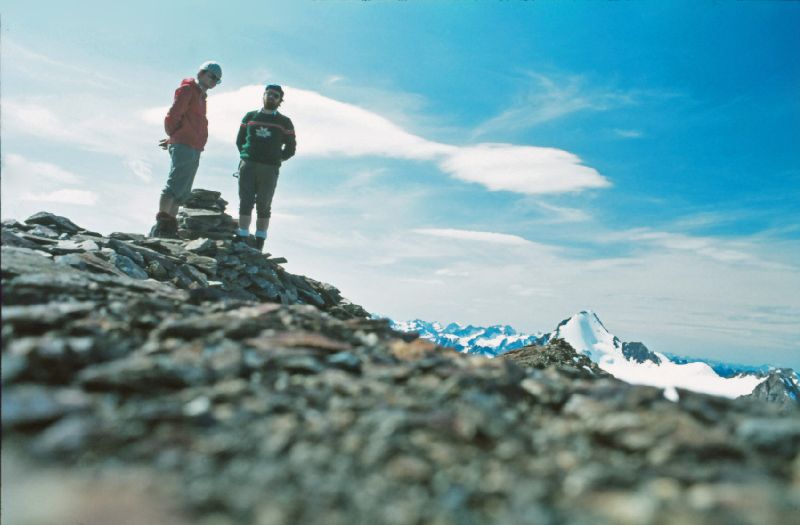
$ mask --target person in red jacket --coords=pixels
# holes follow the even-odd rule
[[[165,118],[164,125],[168,138],[160,141],[159,146],[170,152],[171,162],[169,176],[161,194],[156,222],[150,232],[151,237],[177,238],[177,224],[176,215],[179,207],[190,195],[200,157],[208,138],[208,122],[206,116],[206,92],[221,83],[222,71],[218,63],[209,61],[202,64],[196,78],[185,78],[175,93],[173,102]]]

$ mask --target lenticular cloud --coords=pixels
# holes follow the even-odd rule
[[[494,191],[502,190],[530,194],[573,192],[593,188],[601,188],[610,186],[610,182],[593,168],[581,164],[580,157],[560,149],[504,144],[479,144],[475,146],[463,147],[450,154],[439,164],[442,170],[461,180],[479,183]]]

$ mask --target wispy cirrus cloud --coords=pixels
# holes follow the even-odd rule
[[[9,126],[14,131],[56,141],[73,143],[90,148],[100,148],[102,143],[98,138],[89,133],[82,132],[74,122],[70,125],[59,115],[42,103],[11,100],[4,100],[3,109],[7,130]]]
[[[346,78],[340,75],[329,75],[324,79],[323,83],[326,85],[332,85],[341,82]]]
[[[14,177],[24,178],[30,180],[43,180],[50,183],[77,184],[81,182],[81,177],[76,174],[57,165],[50,163],[30,160],[18,154],[10,153],[4,156],[4,175]]]
[[[29,159],[21,155],[10,153],[3,156],[3,205],[12,204],[13,200],[61,203],[87,206],[95,204],[98,200],[98,196],[96,192],[80,188],[84,178],[56,164]],[[51,191],[41,191],[42,188]]]
[[[82,68],[63,60],[59,60],[39,53],[19,44],[14,40],[4,36],[2,49],[3,61],[6,66],[38,80],[57,82],[59,86],[65,83],[107,89],[120,87],[127,85],[122,80],[100,73],[96,69]]]
[[[129,170],[138,178],[145,183],[149,183],[153,181],[152,172],[152,165],[148,162],[141,159],[129,158],[124,163]]]
[[[414,233],[431,236],[447,238],[457,240],[472,241],[508,245],[533,245],[534,243],[519,236],[493,232],[476,231],[455,229],[422,228],[413,230]]]
[[[587,86],[586,78],[577,75],[565,76],[546,75],[538,73],[528,73],[529,81],[527,90],[516,97],[511,106],[476,128],[473,133],[474,137],[500,132],[517,131],[529,128],[582,111],[603,111],[637,103],[637,96],[635,92]]]
[[[98,201],[98,196],[94,191],[71,189],[61,189],[50,192],[38,193],[27,192],[22,194],[20,198],[24,200],[42,202],[50,202],[88,206],[95,205]]]
[[[453,268],[442,268],[435,271],[435,275],[439,276],[461,278],[465,278],[470,276],[470,273],[468,271],[460,270]]]
[[[614,129],[613,131],[615,135],[624,138],[629,138],[631,139],[636,138],[640,138],[644,136],[643,132],[639,130],[629,129]]]
[[[124,159],[137,158],[158,153],[157,140],[161,133],[160,129],[156,129],[135,118],[119,119],[117,114],[120,110],[117,103],[109,98],[87,95],[72,97],[69,105],[65,105],[58,99],[50,96],[38,97],[7,98],[3,100],[3,136],[29,136],[51,141],[74,145],[88,151],[120,156]]]
[[[751,242],[744,238],[734,239],[727,239],[709,236],[695,236],[686,234],[652,230],[647,228],[639,228],[608,235],[605,240],[618,241],[643,244],[649,247],[675,253],[682,252],[687,252],[722,263],[736,265],[756,266],[775,269],[786,265],[763,256],[764,245],[758,242]]]
[[[542,222],[548,224],[558,224],[584,222],[591,220],[592,216],[587,211],[580,209],[554,205],[543,202],[536,202],[535,205],[545,211],[548,215]]]

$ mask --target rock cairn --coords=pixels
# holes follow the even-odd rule
[[[215,240],[221,240],[230,239],[234,234],[237,228],[237,222],[233,217],[225,213],[228,202],[221,198],[221,192],[200,189],[194,189],[186,203],[180,209],[177,216],[179,229],[178,233],[180,238],[191,239],[205,238]]]
[[[2,254],[2,418],[4,466],[25,463],[14,480],[4,479],[4,490],[33,491],[4,498],[4,521],[11,523],[98,523],[124,515],[127,523],[262,524],[566,524],[704,525],[709,523],[784,524],[796,520],[800,497],[800,416],[760,401],[740,402],[678,390],[679,401],[668,401],[660,389],[628,385],[597,372],[561,340],[494,359],[463,355],[390,328],[388,321],[365,318],[321,284],[302,278],[323,302],[321,306],[263,255],[255,273],[238,270],[236,275],[258,275],[262,268],[274,269],[278,298],[264,299],[250,291],[251,279],[237,288],[225,272],[260,255],[237,251],[223,241],[163,242],[126,234],[101,235],[83,230],[64,218],[39,213],[24,223],[4,222]],[[126,491],[110,492],[113,482],[134,472],[148,477],[148,485],[173,514],[155,517],[147,513],[165,506],[142,504],[125,511]],[[42,517],[47,505],[28,513],[23,501],[82,501],[95,498],[74,512]],[[60,465],[58,484],[36,484],[27,479]],[[79,510],[100,507],[108,510],[105,520],[89,518]],[[133,268],[125,257],[150,278],[132,277]],[[166,273],[151,276],[156,261]]]

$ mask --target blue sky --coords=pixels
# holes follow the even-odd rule
[[[283,166],[274,205],[269,250],[289,258],[288,269],[333,283],[354,301],[393,318],[480,324],[506,323],[525,331],[546,331],[582,308],[596,311],[609,330],[625,340],[640,340],[656,351],[800,368],[800,159],[800,65],[800,2],[721,2],[319,1],[139,3],[114,7],[105,2],[7,2],[2,11],[2,217],[22,219],[45,208],[100,232],[148,230],[168,167],[168,156],[156,147],[173,90],[206,59],[221,62],[224,82],[209,94],[210,139],[194,186],[220,190],[236,214],[236,130],[242,114],[259,106],[264,82],[279,82],[287,88],[284,110],[298,130],[298,155]]]

